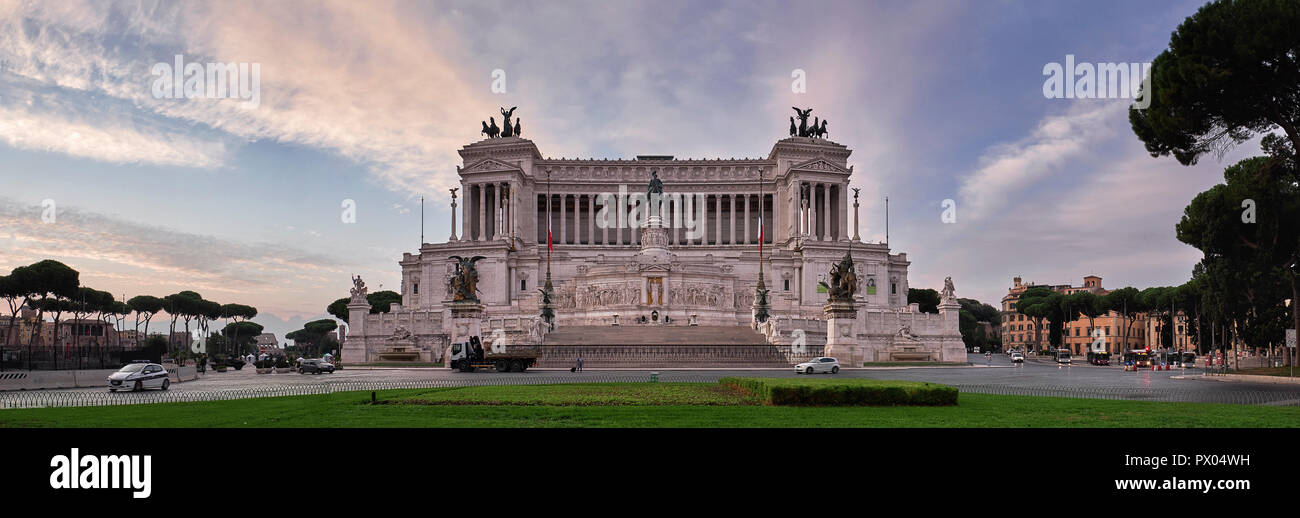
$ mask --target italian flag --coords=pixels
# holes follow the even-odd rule
[[[549,213],[548,216],[548,229],[547,236],[548,250],[553,252],[553,243],[552,238],[551,221]]]

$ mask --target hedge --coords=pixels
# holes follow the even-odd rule
[[[727,377],[719,379],[719,384],[735,387],[755,395],[765,404],[799,406],[943,406],[956,405],[959,391],[954,387],[925,382],[863,379],[832,379],[828,380],[765,378],[746,378]]]

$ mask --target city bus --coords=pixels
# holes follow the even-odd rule
[[[1110,359],[1110,352],[1088,352],[1087,359],[1090,364],[1097,365],[1109,365]]]
[[[1063,347],[1058,349],[1056,353],[1056,360],[1058,364],[1067,364],[1071,363],[1071,351],[1067,348]]]
[[[1132,365],[1136,367],[1151,367],[1151,359],[1149,351],[1144,349],[1134,349],[1125,353],[1123,357],[1125,365]]]

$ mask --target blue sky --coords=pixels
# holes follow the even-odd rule
[[[323,313],[325,304],[347,294],[350,274],[362,274],[371,286],[396,287],[399,257],[419,245],[419,196],[426,200],[426,241],[441,242],[448,235],[447,187],[455,185],[456,149],[479,138],[478,123],[502,106],[518,106],[524,132],[548,157],[623,157],[650,154],[719,158],[764,156],[786,132],[791,105],[808,106],[829,120],[830,138],[853,148],[854,186],[863,188],[863,239],[883,240],[883,196],[890,196],[892,245],[912,260],[911,285],[936,288],[951,274],[960,295],[997,303],[1015,274],[1040,283],[1078,283],[1085,274],[1102,275],[1108,288],[1184,282],[1200,253],[1174,240],[1173,227],[1190,197],[1220,180],[1223,166],[1258,151],[1254,141],[1191,168],[1148,156],[1127,126],[1126,100],[1046,99],[1042,66],[1073,54],[1079,62],[1148,62],[1167,45],[1170,33],[1200,2],[575,2],[521,3],[495,2],[0,2],[0,272],[52,256],[82,271],[83,284],[128,296],[192,289],[215,301],[252,304],[263,312],[257,321],[280,335]],[[153,98],[149,68],[177,54],[192,62],[260,63],[261,104],[246,110],[233,100]],[[356,200],[357,223],[344,225],[339,219],[343,199]],[[957,223],[939,221],[943,199],[957,200]],[[793,69],[808,72],[807,93],[790,92]],[[507,94],[490,92],[493,69],[507,72]],[[59,220],[42,224],[40,203],[54,199]]]

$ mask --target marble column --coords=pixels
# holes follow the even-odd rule
[[[612,224],[607,220],[602,222],[602,236],[601,245],[609,245],[609,226]],[[606,207],[607,209],[606,214],[613,214],[612,207]]]
[[[486,228],[486,191],[483,187],[483,184],[477,184],[478,192],[478,203],[477,207],[478,219],[478,231],[476,237],[475,235],[476,240],[485,240]]]
[[[457,205],[455,192],[454,189],[451,193],[451,234],[449,238],[450,243],[458,240],[456,225],[456,211]]]
[[[722,245],[723,241],[723,194],[714,194],[714,212],[719,221],[714,226],[714,241],[715,245]]]
[[[737,244],[736,220],[737,212],[736,207],[738,199],[738,195],[733,193],[733,194],[728,195],[729,209],[729,244],[733,245]]]
[[[826,241],[831,240],[830,229],[831,216],[830,211],[830,184],[821,183],[823,194],[820,217],[822,226],[822,233],[821,240]]]
[[[753,237],[751,233],[750,218],[750,194],[745,194],[744,197],[744,243],[742,244],[748,245],[753,244]]]
[[[849,192],[847,182],[837,186],[840,194],[838,198],[839,202],[839,207],[838,211],[839,217],[839,230],[837,234],[838,241],[849,241],[848,228],[848,206]]]
[[[560,194],[559,213],[559,218],[560,234],[558,242],[562,244],[567,243],[567,231],[566,218],[567,212],[566,208],[567,194]]]
[[[503,213],[502,209],[503,205],[501,198],[501,192],[500,183],[491,183],[493,218],[492,216],[493,236],[492,240],[499,240],[502,238],[501,229],[501,222]]]
[[[855,196],[853,205],[854,209],[853,222],[853,241],[860,241],[859,228],[859,203]]]
[[[816,198],[817,192],[817,183],[809,182],[809,191],[807,215],[807,228],[806,233],[810,239],[815,238],[816,223],[818,223]]]
[[[595,216],[596,212],[595,207],[595,194],[590,194],[586,196],[588,203],[589,212],[588,227],[588,239],[587,244],[591,245],[595,245]]]

